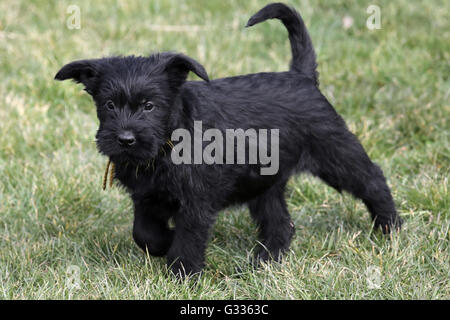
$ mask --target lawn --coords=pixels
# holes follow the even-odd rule
[[[145,256],[133,242],[131,231],[133,218],[131,202],[120,187],[101,190],[102,178],[107,159],[97,153],[94,138],[98,123],[92,101],[80,85],[52,80],[59,67],[73,60],[120,54],[146,55],[151,52],[170,50],[182,52],[200,61],[213,78],[263,71],[287,70],[290,56],[287,34],[280,22],[272,21],[245,30],[247,19],[268,1],[173,0],[159,1],[14,1],[0,0],[0,298],[5,299],[444,299],[450,299],[449,210],[450,8],[450,1],[331,1],[290,1],[303,15],[317,51],[320,76],[320,88],[361,141],[371,157],[385,172],[399,211],[405,222],[402,232],[388,237],[372,232],[369,215],[362,203],[345,194],[341,195],[315,178],[300,175],[291,179],[286,197],[297,230],[290,251],[281,265],[272,264],[255,271],[247,264],[257,243],[257,231],[245,207],[228,209],[221,213],[213,231],[207,252],[207,267],[199,280],[178,282],[168,274],[164,259]],[[367,7],[376,3],[381,10],[381,29],[370,30],[366,27]],[[80,30],[67,27],[69,5],[77,5],[80,10]]]

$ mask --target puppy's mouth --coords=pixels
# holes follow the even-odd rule
[[[119,146],[114,143],[105,143],[97,140],[97,147],[100,153],[110,158],[113,162],[118,163],[128,163],[141,165],[150,161],[154,158],[153,152],[139,147],[138,146],[124,147]]]
[[[121,163],[125,162],[137,165],[141,165],[152,161],[153,157],[151,153],[146,151],[140,150],[122,150],[119,152],[112,153],[110,154],[106,154],[112,161],[117,163]]]

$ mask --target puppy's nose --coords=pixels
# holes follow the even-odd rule
[[[128,131],[121,132],[118,136],[117,140],[120,145],[125,147],[134,145],[136,142],[135,136],[134,136],[132,132]]]

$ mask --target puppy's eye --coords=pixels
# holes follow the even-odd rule
[[[115,108],[115,107],[114,103],[110,100],[108,100],[105,105],[108,110],[114,110]]]
[[[155,107],[153,103],[151,101],[147,101],[143,103],[143,108],[144,112],[151,112],[154,108]]]

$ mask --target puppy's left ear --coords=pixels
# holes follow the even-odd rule
[[[193,59],[182,54],[177,54],[169,59],[166,64],[165,70],[169,75],[169,79],[174,85],[178,86],[182,84],[187,78],[189,72],[191,71],[205,81],[209,81],[208,75],[204,67],[199,63]]]
[[[78,83],[82,83],[85,87],[85,89],[91,96],[95,89],[97,83],[99,70],[99,64],[97,59],[93,59],[91,60],[81,60],[72,62],[62,67],[55,76],[55,79],[60,81],[64,80],[71,79]]]

